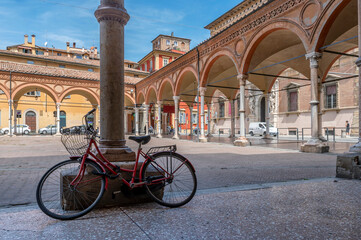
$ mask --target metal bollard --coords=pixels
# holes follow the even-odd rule
[[[333,140],[335,143],[335,128],[333,128]]]
[[[304,128],[302,128],[302,141],[304,141]]]
[[[297,137],[297,141],[299,141],[299,131],[297,127],[296,131]]]

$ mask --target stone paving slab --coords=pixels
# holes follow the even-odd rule
[[[198,143],[184,140],[162,139],[152,138],[150,143],[144,146],[145,150],[153,146],[177,144],[177,151],[189,158],[196,170],[198,181],[198,189],[206,189],[272,182],[278,182],[329,177],[334,177],[336,169],[336,156],[328,154],[309,154],[287,149],[279,149],[254,146],[241,148],[221,143]],[[51,167],[61,161],[68,159],[68,155],[61,143],[59,137],[49,136],[21,136],[13,138],[5,137],[0,137],[0,206],[34,203],[36,187],[42,175]],[[134,150],[138,147],[135,142],[127,140],[127,145]]]
[[[229,191],[197,193],[193,200],[183,207],[172,209],[163,207],[153,203],[106,209],[93,211],[89,214],[79,219],[71,221],[60,221],[51,219],[38,210],[36,206],[0,208],[0,233],[1,239],[95,239],[211,239],[336,239],[361,239],[361,194],[360,181],[354,180],[330,179],[296,181],[296,182],[269,184],[263,188],[240,191],[233,189]]]

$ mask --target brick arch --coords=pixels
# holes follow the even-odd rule
[[[352,0],[344,0],[342,1],[333,1],[333,3],[328,5],[328,6],[327,10],[323,13],[316,26],[315,34],[313,40],[313,45],[312,50],[315,51],[319,51],[319,47],[320,49],[324,44],[327,36],[333,24],[338,16],[342,11],[351,1]]]
[[[4,87],[6,86],[0,83],[0,88],[4,93],[7,99],[9,100],[10,98],[10,94],[8,90],[8,88]]]
[[[142,90],[137,93],[136,102],[139,104],[143,104],[145,101],[145,96],[143,92],[143,90]],[[141,101],[142,100],[144,101]]]
[[[163,94],[164,89],[167,83],[169,83],[171,87],[172,91],[172,96],[174,96],[174,85],[170,78],[168,77],[164,79],[161,82],[157,96],[158,96],[157,100],[162,100]]]
[[[250,70],[249,67],[251,61],[254,54],[262,40],[272,33],[281,30],[288,30],[296,35],[300,39],[303,44],[305,51],[308,52],[310,48],[309,43],[308,36],[306,32],[300,25],[295,22],[288,20],[283,19],[281,20],[277,19],[272,21],[271,21],[263,26],[259,31],[255,32],[248,42],[245,47],[245,53],[241,63],[239,72],[246,74]]]
[[[179,74],[176,80],[175,87],[175,92],[174,90],[175,96],[179,96],[180,92],[180,89],[182,85],[182,81],[185,73],[189,72],[193,73],[193,74],[197,82],[198,80],[198,74],[196,70],[193,66],[188,66],[184,68],[183,68]]]
[[[60,101],[58,102],[62,102],[66,96],[70,95],[71,94],[78,94],[87,98],[92,105],[100,105],[100,101],[98,96],[92,91],[86,88],[77,87],[73,87],[64,91],[59,98]]]
[[[156,100],[158,99],[157,94],[157,92],[154,86],[150,86],[147,90],[145,101],[146,105],[147,104],[151,103],[149,102],[150,100],[149,101],[151,91],[153,90],[154,91],[156,96]]]
[[[22,84],[18,86],[14,89],[13,96],[13,100],[17,100],[21,97],[26,93],[35,89],[42,90],[46,93],[52,98],[55,103],[58,102],[59,99],[57,94],[55,93],[53,89],[45,85],[36,83],[25,83],[27,84]]]
[[[124,97],[129,99],[132,105],[135,105],[136,101],[135,103],[135,99],[130,95],[131,94],[125,93]],[[125,100],[124,98],[124,102],[125,104]]]
[[[208,75],[214,63],[221,57],[225,56],[230,58],[233,63],[235,67],[237,72],[239,73],[238,68],[239,70],[239,65],[236,57],[234,53],[232,52],[227,48],[221,48],[221,49],[215,52],[208,57],[203,68],[202,67],[201,76],[201,81],[200,85],[201,87],[205,87],[206,83],[207,83]]]

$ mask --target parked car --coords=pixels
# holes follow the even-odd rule
[[[24,124],[20,124],[16,126],[16,133],[21,134],[29,134],[31,131],[30,127],[28,125]],[[0,131],[1,134],[8,134],[10,130],[8,127],[4,127],[6,128],[2,128]],[[14,134],[14,127],[12,127],[12,131]]]
[[[249,126],[249,134],[252,136],[256,135],[265,136],[266,134],[266,123],[264,122],[251,122]],[[269,134],[275,136],[277,136],[278,132],[278,129],[276,128],[271,124],[269,124]]]
[[[47,134],[55,134],[57,132],[57,128],[56,125],[49,125],[45,127],[38,130],[38,133],[46,135]]]
[[[84,125],[80,125],[82,126],[73,126],[69,128],[62,128],[61,131],[62,134],[67,133],[84,133],[86,129],[86,126]]]

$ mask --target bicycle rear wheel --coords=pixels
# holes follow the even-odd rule
[[[76,160],[66,160],[54,166],[45,173],[38,185],[36,193],[37,202],[41,210],[50,217],[62,220],[68,220],[77,218],[84,215],[93,209],[100,200],[105,191],[105,178],[98,174],[103,172],[100,167],[95,163],[90,161],[85,161],[85,170],[83,178],[78,183],[76,186],[70,185],[80,170],[80,163]]]
[[[189,162],[182,156],[176,153],[164,152],[154,155],[152,160],[145,163],[142,173],[143,179],[146,183],[145,187],[149,195],[158,203],[164,206],[171,207],[179,207],[189,202],[195,194],[197,186],[197,179],[193,168]]]

